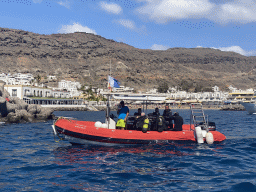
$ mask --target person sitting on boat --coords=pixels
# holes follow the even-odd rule
[[[138,108],[138,111],[134,113],[134,117],[135,115],[136,117],[141,116],[141,112],[142,112],[141,108]]]
[[[151,120],[151,124],[152,124],[150,129],[153,131],[157,131],[162,132],[163,130],[167,130],[167,127],[166,122],[163,116],[160,116],[159,108],[155,108],[155,110],[152,115]]]
[[[153,116],[159,116],[160,115],[159,110],[159,108],[155,108],[155,111],[153,112]]]
[[[168,127],[171,129],[173,129],[173,126],[172,119],[173,121],[172,112],[169,108],[169,105],[167,105],[166,104],[165,109],[163,112],[163,116],[166,122]]]
[[[126,105],[125,107],[124,101],[121,101],[120,103],[121,107],[118,111],[118,120],[116,125],[117,129],[120,128],[118,129],[124,130],[126,126],[126,122],[129,114],[129,109]]]
[[[178,112],[175,112],[173,116],[174,124],[174,129],[173,127],[172,131],[182,131],[183,119],[181,116],[180,117]]]

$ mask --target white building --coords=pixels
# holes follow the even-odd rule
[[[129,93],[133,92],[134,88],[127,87],[123,86],[118,87],[120,88],[113,88],[113,92],[131,92]]]
[[[70,98],[72,97],[70,93],[71,92],[63,91],[59,91],[46,88],[35,87],[31,86],[19,85],[5,85],[4,88],[9,92],[10,96],[14,97],[18,97],[21,99],[23,99],[25,97],[33,97],[58,98]]]
[[[48,81],[57,80],[57,77],[55,76],[48,75],[47,78]]]
[[[71,97],[78,96],[82,94],[82,91],[79,91],[77,90],[81,88],[81,84],[79,82],[75,82],[63,80],[62,79],[59,83],[58,81],[58,88],[62,90],[66,90],[70,92],[71,96]]]
[[[34,78],[32,74],[28,73],[27,74],[17,73],[13,74],[13,75],[9,73],[9,74],[2,73],[1,75],[0,73],[0,80],[4,81],[6,84],[7,85],[31,85],[31,82]]]

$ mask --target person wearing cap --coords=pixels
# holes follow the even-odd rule
[[[118,120],[116,125],[117,129],[119,129],[124,130],[126,126],[126,122],[129,114],[129,109],[126,105],[125,107],[124,101],[121,101],[120,104],[120,109],[118,111]]]
[[[171,130],[176,131],[182,131],[183,119],[181,116],[180,117],[178,112],[175,112],[173,116],[174,124],[174,128]]]

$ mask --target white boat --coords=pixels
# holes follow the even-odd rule
[[[244,106],[247,112],[250,114],[256,113],[256,103],[254,102],[255,103],[244,102],[240,102],[240,104]]]

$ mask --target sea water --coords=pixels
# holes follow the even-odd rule
[[[170,143],[149,145],[120,147],[73,146],[66,141],[55,141],[51,127],[53,120],[41,123],[30,123],[22,124],[0,125],[0,166],[0,191],[96,191],[244,191],[256,191],[256,115],[249,115],[244,111],[229,111],[205,110],[205,114],[209,115],[209,120],[216,123],[217,129],[228,137],[224,142],[212,145],[191,143]],[[58,116],[74,117],[79,120],[104,121],[105,112],[85,112],[54,112]],[[186,124],[190,122],[190,110],[172,110],[179,112]],[[131,109],[131,113],[136,112]]]

